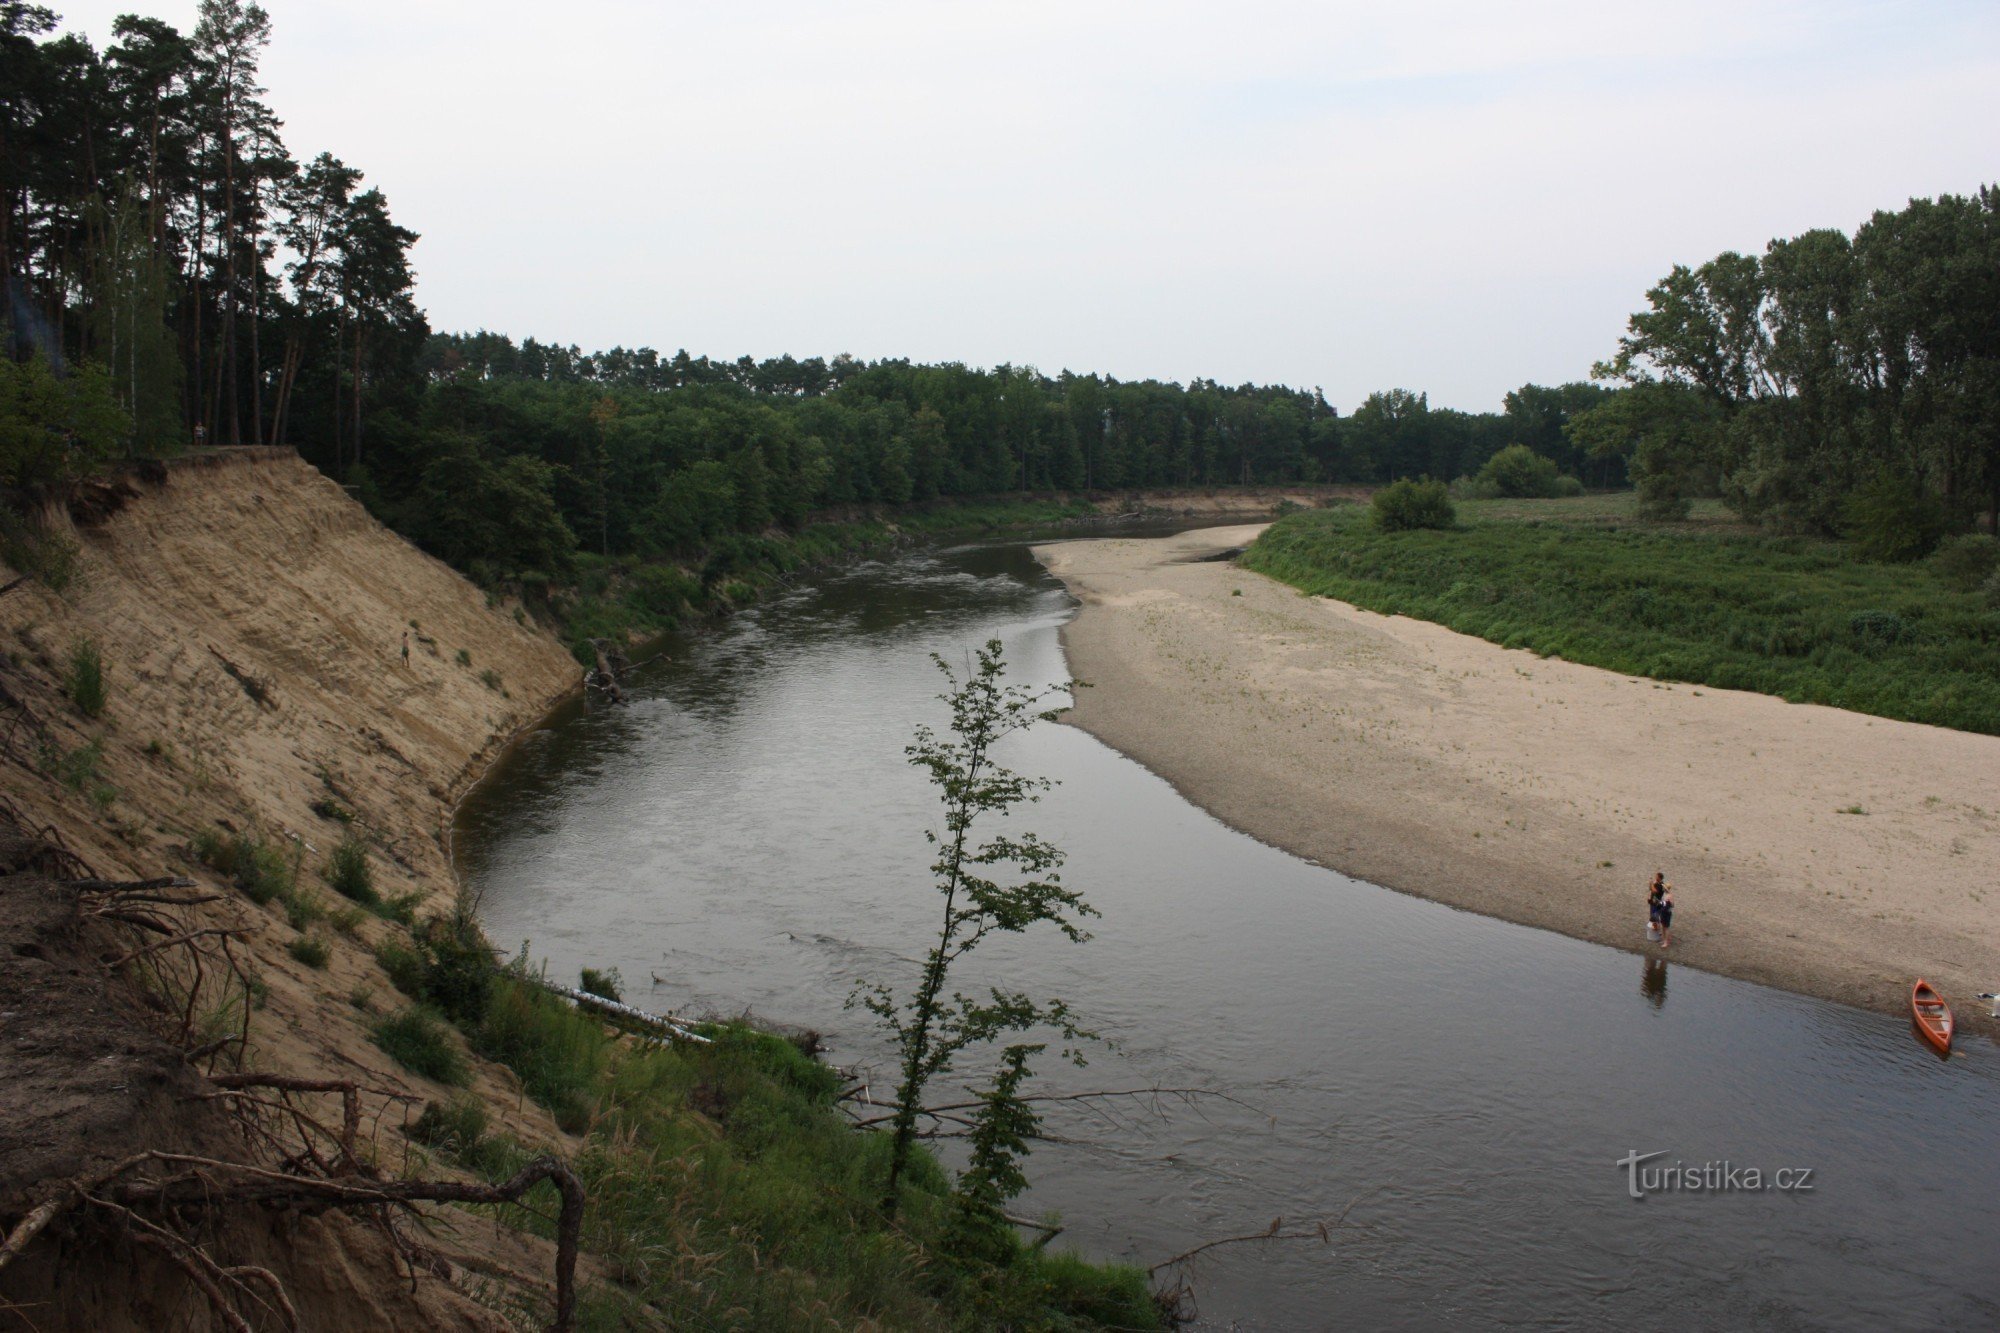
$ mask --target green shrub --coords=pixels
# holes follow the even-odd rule
[[[342,839],[331,855],[325,875],[329,885],[343,897],[366,906],[380,903],[364,842],[350,834]]]
[[[1475,478],[1475,484],[1484,483],[1500,498],[1549,498],[1560,494],[1558,468],[1554,461],[1537,453],[1527,445],[1518,443],[1505,447],[1486,461]],[[1579,483],[1576,493],[1582,493]]]
[[[340,934],[353,938],[358,936],[360,923],[367,917],[367,912],[360,906],[351,904],[331,909],[326,914],[326,919],[329,925]]]
[[[1449,529],[1456,523],[1456,513],[1444,484],[1427,478],[1419,480],[1400,479],[1376,491],[1371,503],[1373,521],[1378,528],[1386,532],[1420,529]]]
[[[469,668],[473,664],[469,650],[461,648],[455,653],[455,660],[458,666]]]
[[[622,1002],[622,979],[616,967],[602,971],[589,967],[583,967],[580,976],[580,989],[588,993],[610,1001]]]
[[[103,747],[101,740],[94,739],[84,745],[67,751],[53,741],[48,742],[41,756],[42,766],[56,777],[65,787],[74,792],[82,793],[94,787],[98,781],[98,766],[102,759]]]
[[[367,905],[369,911],[382,919],[406,926],[414,925],[416,908],[421,904],[425,896],[421,891],[410,891]]]
[[[192,837],[190,846],[198,860],[231,879],[239,890],[259,905],[293,895],[296,879],[293,864],[280,849],[253,835],[233,834],[225,837],[212,830],[202,830]]]
[[[309,925],[324,918],[326,914],[326,908],[317,895],[301,887],[296,889],[284,898],[284,904],[287,921],[294,930],[303,930]]]
[[[1868,648],[1889,648],[1902,641],[1907,631],[1903,618],[1894,612],[1878,609],[1864,609],[1854,612],[1849,618],[1849,629],[1854,638]]]
[[[1942,542],[1931,558],[1932,567],[1948,584],[1960,590],[1969,592],[1978,589],[2000,569],[2000,538],[1985,533],[1969,533],[1952,537]]]
[[[107,689],[101,651],[93,639],[86,637],[76,642],[71,650],[63,683],[64,692],[83,715],[93,719],[101,717],[107,704]]]
[[[292,957],[312,969],[324,969],[330,957],[330,947],[324,939],[309,935],[301,935],[290,942],[287,948]]]
[[[469,1032],[486,1014],[495,969],[491,951],[469,912],[457,909],[449,916],[433,919],[418,934],[417,945],[423,960],[422,990],[425,1000]]]
[[[424,964],[422,956],[415,950],[395,939],[381,941],[375,951],[375,958],[397,990],[414,999],[421,999],[423,994]]]
[[[1948,517],[1940,500],[1916,478],[1886,470],[1848,496],[1841,509],[1843,531],[1863,558],[1901,564],[1924,557],[1938,544],[1948,529]]]
[[[380,1019],[373,1027],[372,1036],[376,1044],[404,1067],[421,1076],[452,1086],[462,1086],[470,1082],[470,1069],[453,1041],[448,1026],[432,1013],[420,1007],[411,1007]]]
[[[1557,477],[1552,494],[1556,498],[1576,498],[1585,494],[1585,488],[1581,480],[1574,476],[1565,474]]]

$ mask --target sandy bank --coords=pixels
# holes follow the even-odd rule
[[[405,1070],[370,1039],[373,1021],[403,1004],[371,950],[408,937],[397,925],[365,916],[346,934],[323,921],[294,925],[282,901],[257,905],[187,854],[203,831],[254,833],[292,854],[305,901],[324,912],[341,905],[322,878],[331,850],[350,832],[364,840],[381,895],[419,894],[441,908],[453,885],[439,831],[451,802],[494,752],[576,683],[578,668],[554,638],[379,524],[338,486],[286,451],[258,451],[185,462],[148,479],[118,477],[96,488],[83,526],[54,521],[77,545],[77,577],[62,593],[29,581],[0,598],[0,816],[59,835],[97,877],[128,879],[187,874],[214,898],[189,910],[189,925],[240,931],[235,956],[259,984],[246,1049],[223,1053],[251,1071],[305,1079],[344,1079],[412,1099],[394,1104],[369,1091],[370,1150],[398,1170],[409,1147],[396,1125],[424,1104],[456,1093]],[[127,976],[62,963],[86,943],[67,922],[74,896],[0,855],[0,1027],[16,1054],[40,1000],[59,997],[42,1029],[34,1080],[0,1078],[0,1226],[64,1178],[146,1149],[243,1154],[246,1143],[198,1077],[211,1060],[185,1066]],[[257,1216],[226,1238],[240,1262],[270,1266],[317,1327],[505,1329],[513,1326],[480,1298],[518,1290],[537,1300],[552,1266],[544,1245],[488,1225],[426,1234],[442,1261],[417,1282],[396,1250],[367,1221],[332,1212],[303,1232]],[[56,1255],[48,1243],[5,1270],[0,1299],[34,1303],[39,1327],[155,1328],[177,1323],[153,1308],[186,1285],[162,1261],[134,1262],[132,1248],[75,1244]],[[566,1140],[505,1069],[474,1059],[472,1088],[500,1128],[533,1145]],[[100,716],[85,716],[64,693],[71,650],[87,639],[102,653],[108,700]],[[323,966],[305,962],[290,947],[306,935],[325,942]],[[95,1019],[110,1055],[96,1059],[87,1017]]]
[[[1644,881],[1657,867],[1675,884],[1678,910],[1670,958],[1696,967],[1887,1012],[1904,1012],[1911,978],[1926,975],[1954,1001],[1963,1030],[1994,1030],[1973,994],[2000,983],[2000,740],[1743,693],[1639,679],[1501,648],[1428,623],[1362,611],[1199,556],[1253,541],[1256,525],[1148,539],[1060,542],[1035,551],[1084,605],[1063,636],[1073,673],[1092,684],[1068,719],[1167,778],[1193,801],[1254,836],[1354,876],[1471,910],[1625,948],[1644,948]]]

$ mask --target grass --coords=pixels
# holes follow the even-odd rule
[[[330,957],[330,947],[324,939],[309,935],[302,935],[288,943],[287,949],[292,957],[309,968],[320,970],[326,967]]]
[[[350,834],[338,843],[331,854],[325,876],[330,886],[344,898],[367,907],[378,906],[381,900],[374,884],[372,869],[368,861],[365,844]]]
[[[1277,521],[1242,558],[1245,565],[1313,594],[1430,621],[1504,645],[1638,676],[1754,691],[1882,716],[2000,735],[2000,613],[1925,566],[1869,563],[1836,543],[1757,536],[1702,505],[1687,524],[1653,525],[1637,522],[1631,496],[1589,496],[1571,500],[1469,502],[1460,506],[1460,526],[1448,531],[1378,532],[1350,506],[1298,514]]]
[[[713,1046],[629,1044],[542,989],[518,962],[501,974],[485,1021],[471,1036],[476,1048],[514,1068],[530,1095],[588,1138],[575,1163],[588,1192],[584,1245],[622,1280],[592,1291],[583,1327],[667,1326],[786,1330],[876,1327],[1083,1329],[1164,1327],[1143,1271],[1034,1250],[1006,1232],[975,1255],[963,1244],[948,1175],[932,1156],[920,1153],[897,1223],[885,1223],[878,1208],[889,1140],[852,1130],[836,1106],[840,1077],[784,1039],[735,1024],[708,1027]],[[496,1180],[516,1169],[526,1154],[513,1140],[490,1132],[482,1109],[457,1099],[427,1107],[411,1134],[467,1169]],[[545,1233],[554,1199],[533,1197],[528,1227]]]
[[[107,705],[108,694],[101,651],[94,640],[86,637],[73,644],[63,682],[64,692],[86,718],[96,719],[102,716]]]
[[[255,903],[262,905],[281,898],[290,903],[296,888],[295,866],[278,846],[252,834],[223,834],[213,829],[203,829],[192,837],[190,847],[198,860],[231,879],[240,890]]]
[[[407,1008],[378,1020],[371,1031],[375,1044],[406,1068],[419,1075],[447,1085],[463,1086],[470,1082],[469,1067],[456,1045],[449,1025],[421,1006]]]

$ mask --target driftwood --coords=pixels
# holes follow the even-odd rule
[[[660,1035],[648,1037],[644,1034],[636,1034],[651,1040],[680,1040],[703,1044],[710,1044],[712,1039],[695,1031],[679,1020],[650,1013],[619,1001],[610,1000],[592,993],[544,979],[537,979],[542,986],[580,1006],[587,1007],[653,1030]]]
[[[619,682],[624,671],[630,668],[621,652],[607,645],[607,640],[591,638],[590,642],[596,661],[596,667],[584,675],[586,687],[597,689],[608,695],[615,704],[628,702]]]

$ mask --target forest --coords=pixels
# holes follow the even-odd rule
[[[598,353],[488,332],[435,333],[413,298],[415,232],[395,221],[383,192],[332,152],[294,153],[257,77],[270,17],[244,0],[204,0],[191,34],[153,18],[120,17],[101,52],[40,5],[0,2],[0,256],[7,292],[0,376],[0,483],[17,497],[42,495],[113,459],[159,457],[198,447],[287,444],[349,487],[392,526],[481,580],[563,585],[589,557],[693,560],[741,535],[797,530],[816,514],[1028,493],[1477,476],[1511,445],[1539,455],[1539,476],[1597,490],[1637,484],[1646,514],[1669,519],[1709,495],[1773,530],[1859,538],[1885,558],[1911,558],[2000,507],[2000,203],[1993,188],[1878,214],[1851,236],[1827,229],[1772,243],[1762,257],[1727,254],[1663,278],[1593,382],[1520,386],[1492,413],[1432,407],[1423,392],[1381,390],[1344,416],[1316,387],[1118,379],[1090,373],[827,357],[722,360],[620,347]]]
[[[1212,382],[1122,381],[1094,374],[815,357],[725,360],[620,348],[594,353],[491,333],[434,333],[413,298],[415,232],[397,223],[382,192],[332,152],[294,153],[257,77],[272,29],[266,12],[241,0],[205,0],[191,34],[153,18],[121,17],[101,52],[39,5],[0,2],[0,260],[7,284],[5,365],[0,367],[0,482],[20,496],[58,486],[112,459],[158,457],[201,446],[291,445],[423,546],[485,579],[567,579],[579,554],[690,557],[731,535],[798,527],[817,511],[1024,493],[1467,474],[1507,444],[1524,442],[1597,487],[1624,483],[1623,459],[1589,455],[1564,433],[1569,417],[1609,395],[1597,385],[1522,386],[1493,414],[1432,408],[1422,392],[1383,391],[1344,418],[1317,390]]]

